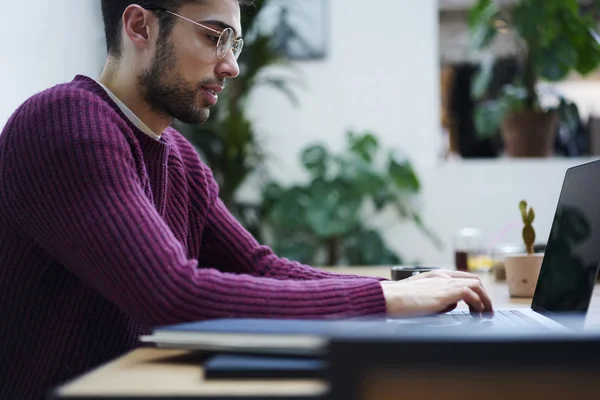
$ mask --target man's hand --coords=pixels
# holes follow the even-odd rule
[[[466,301],[472,313],[478,313],[493,314],[491,301],[477,275],[459,271],[440,270],[421,274],[399,281],[382,281],[381,284],[386,302],[388,315],[393,317],[414,316],[425,315],[451,311],[459,301]]]

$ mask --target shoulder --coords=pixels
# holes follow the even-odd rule
[[[111,169],[122,170],[135,164],[132,155],[131,144],[124,133],[126,128],[107,103],[96,93],[76,84],[61,84],[43,91],[31,97],[23,103],[11,117],[0,136],[0,180],[17,170],[30,174],[46,171],[55,171],[66,170],[98,174],[107,172]]]
[[[20,105],[9,119],[0,136],[4,142],[10,141],[12,145],[26,145],[32,142],[42,142],[47,146],[68,142],[77,143],[82,141],[91,140],[99,141],[118,140],[120,135],[108,134],[115,129],[122,129],[119,118],[115,118],[116,114],[113,109],[98,92],[90,90],[90,85],[75,80],[70,82],[56,85],[33,95]]]
[[[80,81],[75,80],[67,83],[58,84],[35,94],[28,98],[15,112],[12,117],[17,119],[24,116],[33,117],[40,116],[51,117],[56,114],[60,117],[68,116],[67,120],[87,117],[93,115],[104,114],[108,114],[112,109],[104,99],[100,95],[98,91],[91,90],[89,82],[84,83]],[[58,120],[58,118],[50,118],[48,121]]]

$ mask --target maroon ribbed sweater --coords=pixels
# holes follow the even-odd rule
[[[276,256],[269,248],[261,245],[233,218],[218,197],[218,187],[208,167],[201,162],[192,145],[171,127],[166,130],[158,142],[138,130],[94,80],[78,75],[73,81],[50,88],[31,97],[11,116],[0,137],[0,398],[40,398],[49,389],[139,345],[138,336],[160,325],[222,317],[321,318],[385,314],[385,301],[377,279],[326,273]]]

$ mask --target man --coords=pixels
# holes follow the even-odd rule
[[[208,167],[200,161],[192,146],[169,125],[175,117],[192,124],[205,122],[227,79],[234,79],[239,73],[236,58],[242,49],[239,0],[157,0],[152,3],[118,0],[101,0],[109,55],[103,72],[97,81],[83,75],[32,96],[11,116],[0,138],[0,398],[41,398],[48,389],[138,346],[138,336],[160,325],[222,317],[315,318],[337,318],[367,315],[414,315],[440,312],[453,308],[458,301],[466,301],[474,312],[492,311],[491,303],[479,280],[473,275],[452,271],[426,275],[400,282],[327,273],[276,256],[269,248],[261,245],[231,216],[218,197],[218,188]]]

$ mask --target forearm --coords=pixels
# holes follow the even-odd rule
[[[357,279],[351,282],[337,279],[327,279],[305,282],[255,277],[246,275],[223,273],[213,269],[195,269],[193,275],[177,282],[182,298],[185,294],[189,302],[176,302],[172,304],[172,317],[181,320],[191,320],[228,317],[287,318],[336,318],[374,315],[385,316],[386,308],[382,289],[379,282],[369,279]]]

